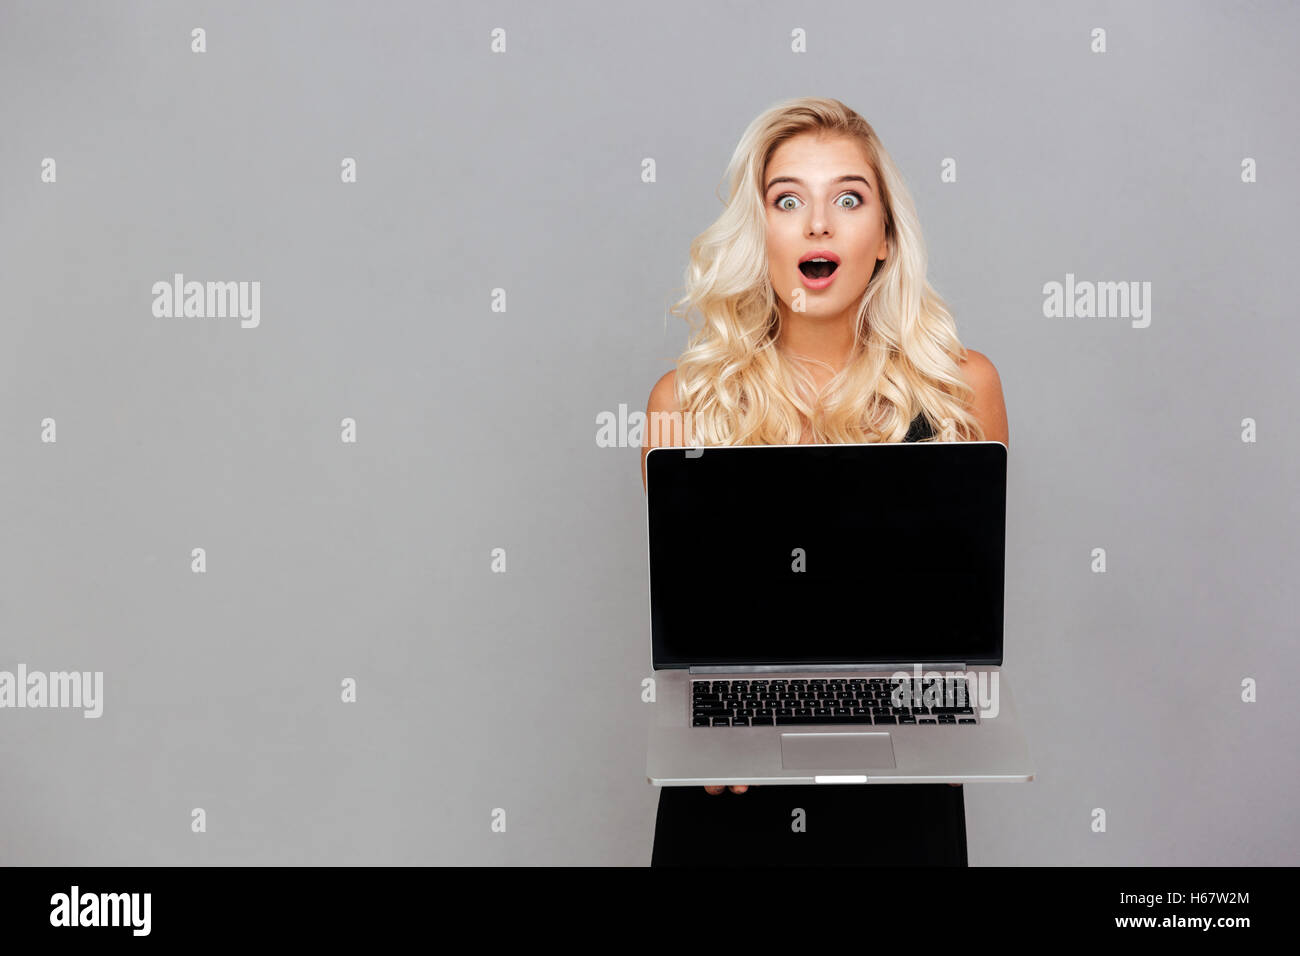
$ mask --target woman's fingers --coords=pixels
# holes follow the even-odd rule
[[[705,786],[706,791],[711,794],[718,794],[723,792],[724,790],[729,789],[734,793],[743,793],[748,789],[748,785],[741,785],[728,787],[719,785],[720,786]]]

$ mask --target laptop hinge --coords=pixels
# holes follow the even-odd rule
[[[691,674],[749,674],[811,672],[876,671],[887,671],[892,672],[902,670],[911,671],[918,668],[923,672],[938,670],[959,670],[966,671],[967,667],[965,662],[903,662],[897,663],[886,662],[866,664],[822,664],[734,665],[691,666],[687,671]]]

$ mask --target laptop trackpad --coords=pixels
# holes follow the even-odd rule
[[[817,733],[781,734],[782,764],[784,769],[826,770],[845,769],[860,770],[896,767],[890,734],[886,732],[847,733]]]

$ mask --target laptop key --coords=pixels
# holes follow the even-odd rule
[[[693,726],[697,727],[702,726],[706,727],[711,725],[711,718],[698,716],[693,719]]]

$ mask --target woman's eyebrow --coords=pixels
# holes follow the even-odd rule
[[[770,180],[765,188],[765,192],[771,189],[773,185],[783,182],[791,182],[800,185],[805,185],[803,181],[795,177],[785,176],[779,176]],[[870,190],[870,183],[866,178],[859,175],[844,175],[832,181],[833,184],[849,181],[857,181],[865,184]]]

